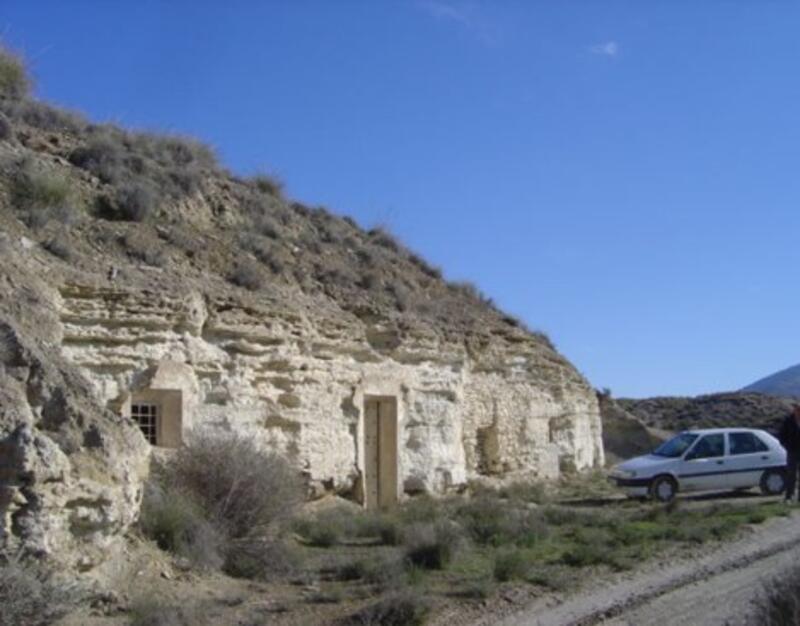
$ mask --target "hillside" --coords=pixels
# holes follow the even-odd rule
[[[468,481],[558,477],[563,470],[583,470],[603,465],[600,415],[592,387],[546,338],[501,311],[472,285],[445,281],[441,272],[380,228],[363,229],[351,219],[286,198],[277,180],[265,175],[241,178],[221,167],[211,149],[192,139],[132,131],[88,120],[33,99],[22,63],[0,50],[0,424],[1,552],[36,554],[82,572],[95,571],[121,547],[120,539],[136,520],[152,449],[178,448],[198,432],[219,436],[239,435],[289,459],[311,497],[337,494],[372,508],[420,493],[442,494],[466,487]]]
[[[765,377],[743,388],[742,392],[753,392],[777,396],[790,397],[788,396],[800,397],[800,365],[795,365]]]
[[[761,428],[771,431],[776,430],[781,420],[791,409],[793,399],[776,397],[755,393],[734,393],[713,394],[694,397],[659,397],[644,399],[617,399],[616,402],[624,409],[637,417],[649,427],[672,431],[679,431],[694,428],[705,428],[735,426]]]

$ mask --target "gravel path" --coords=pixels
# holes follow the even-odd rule
[[[775,518],[755,527],[739,540],[723,544],[713,551],[693,559],[650,563],[635,572],[613,576],[589,586],[585,591],[553,607],[552,600],[537,600],[522,611],[493,623],[505,626],[586,626],[598,624],[612,626],[656,624],[660,626],[718,625],[743,626],[752,612],[752,603],[766,581],[800,562],[800,512],[795,511],[790,518]]]

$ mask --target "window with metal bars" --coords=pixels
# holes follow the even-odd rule
[[[151,445],[157,445],[158,420],[159,414],[159,409],[158,405],[149,403],[136,403],[131,405],[131,418],[137,422],[144,436]]]

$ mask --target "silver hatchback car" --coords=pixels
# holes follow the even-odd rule
[[[777,495],[785,490],[785,475],[786,453],[777,439],[763,430],[739,428],[721,428],[684,431],[666,442],[649,454],[631,459],[614,467],[608,478],[631,497],[649,496],[663,503],[672,500],[679,491],[743,490],[759,486],[764,494]]]

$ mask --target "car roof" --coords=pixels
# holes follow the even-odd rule
[[[697,429],[689,429],[680,432],[700,435],[725,433],[736,432],[764,433],[765,431],[761,429],[757,429],[741,427],[727,427],[723,428]]]

